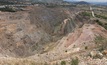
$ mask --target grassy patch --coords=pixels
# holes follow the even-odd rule
[[[95,14],[96,17],[98,18],[107,19],[107,17],[102,15]]]
[[[104,25],[104,27],[107,31],[107,25]]]
[[[45,63],[39,63],[34,61],[36,60],[27,59],[15,58],[10,58],[12,59],[8,58],[10,59],[6,58],[2,58],[4,59],[0,58],[0,65],[43,65]]]
[[[66,65],[66,62],[65,61],[61,61],[61,65]]]
[[[107,47],[107,39],[101,36],[96,36],[95,40],[94,40],[99,49],[99,51],[103,51],[106,47],[107,49],[106,45]]]
[[[87,16],[91,17],[91,13],[87,12],[82,12],[82,13],[83,16]]]
[[[101,21],[97,20],[96,19],[96,23],[102,26],[103,26],[103,23]]]
[[[86,51],[88,48],[88,46],[86,46],[85,49]]]
[[[71,64],[72,65],[78,65],[79,64],[79,60],[76,58],[77,59],[72,59]]]
[[[96,19],[96,23],[105,28],[106,30],[107,28],[107,23],[102,23],[101,21],[97,20]]]
[[[101,45],[103,41],[104,43],[105,38],[101,36],[96,36],[95,41],[96,44],[100,43]]]

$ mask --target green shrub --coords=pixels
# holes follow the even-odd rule
[[[5,11],[9,12],[17,12],[12,8],[7,7],[5,8],[0,8],[0,12],[1,11],[7,12]]]
[[[77,59],[72,59],[71,64],[72,65],[78,65],[79,64],[79,60],[76,58]]]
[[[82,12],[82,15],[85,16],[89,16],[90,18],[91,14],[91,13],[86,12]]]
[[[96,22],[98,24],[102,26],[103,26],[103,23],[97,19]]]
[[[104,49],[104,47],[102,46],[100,47],[99,47],[98,51],[102,52]]]
[[[67,50],[64,51],[67,52]]]
[[[86,46],[85,49],[86,50],[89,48]]]
[[[66,62],[65,61],[61,61],[61,65],[66,65]]]
[[[107,25],[104,25],[104,27],[107,31]]]

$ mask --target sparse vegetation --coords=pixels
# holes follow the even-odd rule
[[[107,29],[107,24],[105,22],[105,24],[100,21],[97,19],[96,22],[98,24],[106,29]]]
[[[96,36],[95,41],[96,45],[98,43],[102,44],[102,43],[104,39],[104,37],[100,36]]]
[[[31,65],[37,65],[35,63],[31,63]]]
[[[9,59],[3,59],[1,60],[0,58],[0,65],[43,65],[40,63],[38,63],[33,60],[27,59],[16,59],[18,58],[14,59],[16,58],[13,58]]]
[[[0,8],[0,12],[1,11],[7,12],[5,11],[9,12],[17,12],[12,8],[7,7],[5,8]]]
[[[55,64],[56,65],[58,65],[57,61]]]
[[[85,49],[86,51],[88,48],[88,46],[86,46]]]
[[[98,24],[102,26],[103,26],[103,23],[97,19],[96,22]]]
[[[107,29],[107,23],[104,23],[97,19],[96,22],[100,25],[106,29]],[[107,19],[107,17],[105,16],[95,14],[96,17],[98,18]]]
[[[106,45],[107,41],[107,39],[101,36],[96,36],[95,41],[95,42],[99,48],[99,51],[103,51],[106,47],[107,43]]]
[[[44,65],[48,65],[47,61],[46,63],[45,61]]]
[[[64,51],[67,52],[67,50]]]
[[[82,15],[85,16],[89,16],[90,18],[91,14],[92,13],[86,12],[82,12]]]
[[[104,49],[104,47],[102,45],[100,48],[99,46],[99,50],[101,53]]]
[[[107,31],[107,25],[104,25],[104,27]]]
[[[78,65],[79,63],[79,61],[77,57],[76,59],[72,59],[71,64],[72,65]]]
[[[66,62],[65,61],[61,61],[61,65],[66,65]]]
[[[1,43],[0,49],[1,55],[0,61],[0,65],[81,65],[85,64],[90,63],[90,65],[94,64],[93,62],[96,61],[96,62],[104,60],[105,59],[98,60],[93,60],[94,54],[91,58],[91,51],[98,51],[98,55],[95,56],[99,59],[100,55],[99,53],[101,53],[103,56],[104,59],[106,54],[105,52],[105,55],[103,55],[103,50],[104,51],[106,52],[106,49],[105,49],[107,45],[106,42],[107,39],[101,36],[96,36],[95,40],[96,44],[91,40],[94,40],[94,35],[105,35],[106,38],[106,36],[107,22],[100,18],[104,18],[105,20],[105,17],[99,16],[98,20],[94,20],[97,18],[92,18],[92,14],[90,10],[89,11],[89,6],[83,5],[79,5],[69,6],[66,2],[66,5],[61,4],[61,6],[52,4],[51,5],[47,3],[44,4],[40,3],[36,3],[38,4],[34,4],[34,6],[30,5],[31,6],[28,5],[23,8],[22,6],[14,6],[12,7],[10,6],[6,8],[1,8],[0,17],[1,24],[0,31],[0,45]],[[101,12],[94,10],[94,8],[97,9],[96,7],[92,6],[92,8],[94,12],[99,14],[103,13],[101,10]],[[84,60],[92,60],[91,62],[89,61],[84,62],[86,61]],[[75,56],[79,57],[78,58],[74,58]],[[97,22],[98,24],[96,25],[95,23]],[[88,54],[90,54],[90,58],[89,56]],[[105,60],[103,63],[106,62]],[[70,59],[73,58],[75,59],[71,59],[73,60]],[[17,12],[14,11],[16,10]],[[104,28],[101,27],[103,26]],[[97,64],[98,65],[101,63]],[[105,64],[100,64],[103,65]]]
[[[107,17],[102,15],[95,14],[96,17],[98,18],[107,19]]]
[[[77,45],[73,45],[73,48],[77,47],[75,46]]]

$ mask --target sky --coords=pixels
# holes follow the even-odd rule
[[[67,1],[82,1],[93,2],[107,2],[107,0],[64,0]]]

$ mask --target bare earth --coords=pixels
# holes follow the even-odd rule
[[[27,7],[28,11],[20,11],[12,13],[13,12],[0,12],[0,65],[43,65],[46,63],[50,65],[56,65],[57,62],[60,65],[61,60],[62,61],[66,61],[66,65],[70,65],[71,60],[74,58],[78,58],[79,60],[79,65],[107,65],[107,60],[106,56],[100,59],[99,58],[95,59],[91,58],[93,57],[88,56],[89,53],[97,49],[97,43],[96,45],[94,41],[97,35],[98,36],[102,36],[105,38],[107,38],[107,30],[95,23],[94,24],[88,23],[91,20],[87,17],[83,16],[80,14],[82,12],[77,8],[66,8],[60,7],[56,8],[38,7],[34,6],[36,7]]]

